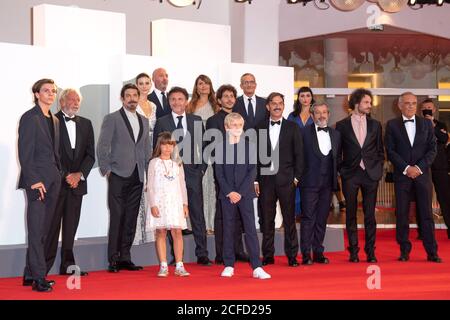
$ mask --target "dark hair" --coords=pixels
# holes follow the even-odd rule
[[[299,116],[302,110],[302,106],[299,98],[300,94],[304,92],[308,92],[310,93],[312,98],[310,107],[315,103],[314,96],[312,91],[309,87],[303,86],[304,87],[300,87],[297,93],[297,99],[294,104],[293,109],[293,115],[295,116]]]
[[[427,98],[423,100],[420,105],[422,105],[426,103],[433,103],[433,105],[435,105],[433,100],[429,98]]]
[[[222,99],[222,97],[225,91],[231,91],[236,99],[237,93],[235,87],[229,84],[226,84],[219,87],[216,93],[216,98],[217,100]]]
[[[174,93],[182,93],[186,98],[187,101],[189,99],[189,95],[186,89],[181,87],[175,86],[176,87],[172,87],[168,93],[167,97],[170,98],[170,96]]]
[[[122,87],[121,92],[121,98],[124,99],[125,91],[129,89],[132,89],[137,90],[139,96],[140,94],[140,93],[136,85],[131,83],[127,83],[129,84],[126,84]]]
[[[146,77],[147,78],[151,79],[151,77],[146,73],[141,73],[137,75],[135,79],[135,84],[137,84],[139,79],[142,78]]]
[[[155,148],[152,155],[152,158],[156,158],[160,156],[161,154],[161,145],[172,144],[170,145],[176,146],[176,142],[172,136],[171,132],[165,131],[160,133],[159,132]]]
[[[361,88],[354,90],[351,94],[349,100],[349,108],[352,110],[354,110],[357,104],[359,104],[366,95],[369,96],[373,101],[373,97],[372,94],[369,90],[362,88]]]
[[[201,80],[210,86],[210,91],[208,95],[208,100],[215,114],[216,113],[218,112],[220,108],[217,102],[211,79],[207,76],[203,74],[202,74],[197,77],[195,81],[191,100],[188,105],[187,108],[187,113],[194,113],[198,106],[199,107],[197,104],[200,98],[200,96],[197,91],[198,82]]]
[[[281,98],[284,104],[284,95],[278,92],[273,92],[271,93],[270,93],[266,100],[266,105],[268,105],[273,99],[273,98],[277,97],[277,96]]]
[[[35,93],[39,93],[40,91],[40,90],[44,84],[50,84],[55,85],[55,84],[54,80],[46,78],[44,78],[35,82],[32,87],[32,92],[34,97],[34,101],[37,105],[38,101],[38,99],[35,95]]]

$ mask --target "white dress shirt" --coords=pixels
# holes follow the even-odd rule
[[[64,122],[66,126],[70,142],[72,150],[73,149],[75,149],[76,145],[76,123],[73,121],[65,121],[64,119]],[[62,111],[63,114],[65,118],[73,118],[76,116],[71,117],[66,114]]]
[[[185,136],[187,132],[187,126],[186,113],[184,112],[181,116],[183,116],[182,120],[182,124],[184,133]],[[175,125],[176,128],[178,124],[178,119],[177,117],[181,115],[175,114],[177,113],[172,112],[172,115]]]
[[[140,127],[137,112],[131,112],[127,109],[124,107],[125,112],[128,119],[132,128],[135,143],[137,141],[140,129]]]
[[[318,126],[315,124],[314,123],[316,131],[318,140],[319,147],[321,152],[324,156],[327,156],[331,150],[332,148],[330,133],[322,130],[320,131],[318,131]]]
[[[248,115],[248,110],[249,98],[250,98],[252,103],[253,109],[253,113],[255,117],[256,113],[256,96],[254,95],[251,97],[247,97],[245,94],[243,95],[244,103],[245,107],[247,115]]]
[[[160,103],[160,105],[164,107],[162,93],[161,95],[162,91],[161,91],[155,87],[153,91],[154,91]],[[167,97],[168,99],[167,95],[167,92],[165,92],[166,99]]]
[[[407,132],[408,136],[411,146],[413,146],[414,141],[416,132],[416,127],[415,114],[411,119],[415,121],[413,122],[405,122],[404,125]],[[402,116],[403,121],[406,120],[411,120],[409,119],[403,115]]]
[[[278,143],[281,129],[281,125],[283,120],[283,118],[280,119],[280,123],[279,125],[277,124],[272,125],[271,122],[271,121],[275,121],[274,120],[270,118],[269,121],[269,136],[272,150],[274,150],[276,147]],[[274,169],[274,165],[272,160],[271,165],[271,171],[275,170]]]

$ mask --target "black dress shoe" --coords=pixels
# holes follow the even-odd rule
[[[122,261],[120,262],[119,262],[118,266],[120,270],[136,271],[143,270],[143,267],[141,266],[136,266],[133,262],[129,261]]]
[[[75,271],[74,271],[70,273],[64,272],[60,272],[60,275],[70,276],[75,274]],[[78,275],[83,276],[87,276],[88,274],[88,272],[84,271],[80,271],[80,274]]]
[[[211,266],[212,264],[212,263],[207,256],[203,256],[205,257],[198,257],[197,260],[197,264],[205,266]]]
[[[437,255],[430,255],[427,257],[427,261],[438,263],[442,263],[442,259]]]
[[[288,258],[288,265],[292,267],[298,267],[299,265],[298,260],[297,262],[296,258]]]
[[[183,229],[182,231],[182,235],[185,236],[185,235],[189,235],[193,234],[193,231],[192,231],[188,229]]]
[[[44,279],[39,280],[33,281],[32,288],[33,291],[42,292],[51,292],[53,289],[51,285]]]
[[[322,254],[316,254],[318,255],[314,255],[313,262],[321,264],[327,264],[329,263],[329,259],[327,258]]]
[[[237,255],[236,253],[236,257],[235,255],[237,261],[245,262],[249,262],[250,261],[249,256],[245,253],[238,253]]]
[[[313,261],[310,255],[304,255],[302,258],[302,265],[312,265],[313,263]]]
[[[358,263],[360,261],[357,253],[353,253],[351,254],[350,255],[349,262],[356,263]]]
[[[371,255],[367,255],[367,262],[370,263],[377,263],[378,261],[375,255],[373,254],[369,254]]]
[[[401,252],[401,254],[399,258],[397,259],[400,261],[405,262],[409,260],[409,253],[405,252]]]
[[[111,263],[108,267],[108,272],[113,273],[117,273],[119,272],[119,268],[116,262]]]
[[[28,279],[24,277],[23,280],[23,286],[32,286],[34,282],[34,280],[32,279]],[[44,279],[44,281],[46,281],[49,286],[53,286],[55,283],[55,281],[53,280],[48,280]]]
[[[272,257],[266,257],[268,258],[263,258],[262,263],[263,266],[271,264],[272,264],[276,263],[274,262],[274,258]]]

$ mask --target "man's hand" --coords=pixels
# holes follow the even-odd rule
[[[231,192],[226,196],[229,197],[231,203],[235,204],[239,202],[241,200],[242,196],[238,193],[233,191],[234,192]]]
[[[45,187],[43,183],[42,182],[38,182],[38,183],[32,185],[31,188],[32,189],[38,189],[40,193],[40,197],[39,200],[43,201],[45,197],[45,193],[47,192]]]
[[[151,207],[151,212],[152,216],[156,218],[160,217],[160,215],[158,207],[154,206],[155,207]]]
[[[185,218],[188,218],[189,214],[189,210],[188,205],[183,205],[183,209]]]
[[[406,172],[406,175],[410,178],[414,179],[418,177],[421,173],[420,173],[419,169],[414,166],[410,166],[410,168],[409,166]]]
[[[70,173],[70,174],[66,176],[66,181],[70,186],[72,188],[77,188],[78,185],[81,178],[82,173],[81,172],[78,172],[74,173]]]
[[[254,185],[256,196],[259,197],[260,193],[259,183],[255,183]]]
[[[431,115],[425,115],[425,118],[431,121],[433,126],[434,128],[436,124],[434,122],[434,117]]]

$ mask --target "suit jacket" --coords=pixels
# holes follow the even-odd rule
[[[76,139],[74,152],[72,149],[68,132],[63,115],[62,110],[55,115],[60,120],[60,144],[61,168],[63,175],[63,181],[62,186],[65,187],[74,194],[79,195],[87,194],[87,178],[95,162],[95,151],[94,134],[92,124],[90,120],[76,115],[74,118],[76,129]],[[77,188],[73,189],[64,181],[67,175],[75,172],[82,172],[84,180],[80,180]]]
[[[319,187],[320,179],[317,178],[320,171],[320,166],[322,155],[319,146],[315,125],[310,125],[301,129],[304,149],[304,158],[305,160],[303,174],[300,183],[300,187]],[[331,140],[332,149],[331,150],[333,163],[332,182],[332,189],[337,191],[337,175],[339,164],[339,156],[341,152],[341,140],[340,133],[336,130],[330,127],[329,132]]]
[[[265,119],[268,119],[269,115],[268,111],[266,107],[266,100],[256,95],[256,106],[257,107],[253,106],[254,110],[254,116],[255,114],[254,122],[249,122],[248,117],[244,102],[244,96],[237,97],[237,99],[235,104],[233,108],[233,112],[237,112],[244,118],[245,122],[244,126],[244,130],[251,128],[255,128],[256,125]]]
[[[340,132],[341,136],[342,151],[342,155],[339,156],[342,160],[340,168],[340,174],[345,179],[351,177],[359,166],[362,158],[367,174],[372,180],[377,181],[381,179],[383,173],[384,151],[382,136],[382,130],[381,123],[374,119],[367,117],[367,135],[362,147],[360,145],[353,129],[350,116],[336,123],[336,130]]]
[[[239,193],[244,198],[248,198],[252,199],[256,197],[254,187],[254,183],[256,176],[256,158],[251,156],[256,153],[256,146],[246,139],[241,139],[237,146],[237,151],[238,161],[217,161],[214,165],[215,172],[217,181],[219,185],[219,199],[226,199],[228,194],[233,191]],[[227,159],[227,155],[233,150],[234,145],[229,144],[226,142],[222,142],[217,146],[223,150],[223,160]],[[240,161],[243,154],[245,154],[245,161]]]
[[[159,118],[171,113],[171,109],[169,105],[165,108],[162,106],[154,90],[148,95],[147,99],[154,103],[156,106],[157,107],[156,112],[156,118]]]
[[[103,175],[110,171],[122,177],[127,177],[131,176],[137,164],[140,181],[143,182],[145,174],[147,170],[151,152],[150,148],[149,133],[149,123],[147,119],[138,113],[137,113],[140,129],[137,141],[135,143],[133,131],[123,107],[117,111],[109,114],[104,117],[97,145],[97,152],[98,162],[100,170]]]
[[[436,155],[436,140],[431,122],[429,120],[416,116],[416,132],[413,146],[411,146],[402,117],[395,118],[387,122],[385,137],[385,142],[388,160],[394,165],[394,181],[407,181],[409,178],[402,173],[408,165],[412,166],[416,165],[420,168],[424,175],[429,175],[430,167]]]
[[[448,171],[448,159],[446,147],[447,141],[448,140],[447,127],[445,123],[435,120],[434,121],[435,125],[434,130],[437,142],[437,154],[435,159],[432,164],[431,169],[434,171]],[[445,133],[441,131],[442,129]]]
[[[263,177],[262,170],[268,171],[271,165],[271,162],[263,164],[260,157],[274,155],[274,168],[278,170],[270,175],[275,175],[275,183],[278,185],[292,184],[295,178],[300,181],[304,165],[304,158],[303,141],[299,126],[293,122],[283,118],[281,125],[279,139],[277,145],[273,146],[271,143],[269,134],[270,122],[268,119],[264,120],[257,125],[256,129],[258,132],[258,139],[264,139],[258,141],[258,154],[257,181],[260,182]],[[266,141],[268,142],[265,146],[266,150],[262,150],[262,144]]]
[[[206,170],[207,165],[203,158],[203,152],[204,144],[203,139],[204,129],[201,117],[191,114],[186,114],[187,132],[188,133],[179,144],[179,149],[183,148],[183,159],[189,159],[189,161],[183,161],[184,170],[185,170],[186,177],[198,176],[202,176]],[[156,147],[156,144],[159,133],[166,131],[173,133],[176,129],[176,126],[171,113],[156,120],[153,136],[153,146]],[[194,187],[191,183],[191,179],[187,178],[186,181],[187,186]],[[188,155],[184,154],[188,151]]]
[[[18,154],[21,170],[18,184],[18,188],[26,189],[30,189],[32,185],[42,181],[47,188],[55,178],[60,176],[59,139],[59,121],[55,116],[50,113],[53,121],[54,133],[54,140],[53,142],[47,121],[38,104],[23,114],[20,120],[18,130],[19,134],[18,139]]]

